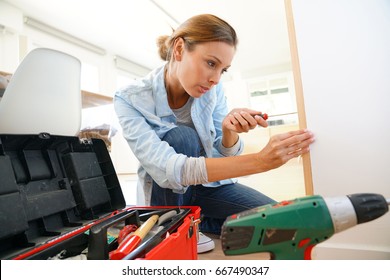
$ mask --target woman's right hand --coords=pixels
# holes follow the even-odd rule
[[[291,159],[302,155],[310,151],[310,146],[315,140],[313,133],[305,129],[302,129],[272,136],[269,141],[267,145],[257,154],[257,158],[260,164],[263,165],[264,169],[269,170],[274,169],[283,165]]]

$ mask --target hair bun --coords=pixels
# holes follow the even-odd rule
[[[167,35],[161,35],[163,36],[159,36],[156,41],[158,47],[158,51],[159,55],[162,60],[167,61],[168,59],[168,55],[169,43],[170,37]]]

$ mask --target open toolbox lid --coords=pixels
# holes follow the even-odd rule
[[[42,133],[38,135],[0,135],[0,259],[8,258],[39,245],[49,238],[67,233],[84,224],[107,215],[113,211],[124,208],[126,204],[114,167],[104,141],[100,139],[85,139],[81,140],[77,137],[67,136],[58,136]]]

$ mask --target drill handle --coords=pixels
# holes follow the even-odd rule
[[[308,240],[309,242],[303,245],[302,244],[300,248],[298,244],[298,248],[293,249],[289,250],[285,248],[277,248],[277,249],[270,252],[271,258],[273,260],[311,260],[312,258],[312,252],[313,248],[318,244],[314,242],[311,242],[311,240]]]

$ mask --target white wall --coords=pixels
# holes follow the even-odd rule
[[[390,198],[390,81],[390,0],[343,0],[321,1],[292,0],[293,11],[308,128],[316,134],[316,141],[311,150],[312,170],[314,193],[328,197],[355,193],[368,192],[378,193]],[[316,258],[345,259],[390,259],[390,213],[376,220],[357,226],[334,236],[315,250]]]
[[[23,22],[22,20],[23,16],[22,12],[12,6],[0,1],[0,64],[1,68],[0,71],[9,72],[14,71],[19,63],[19,38],[18,33],[22,31]]]

